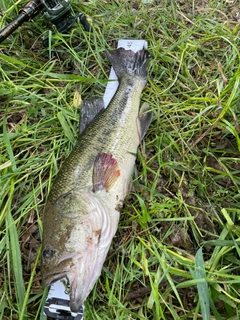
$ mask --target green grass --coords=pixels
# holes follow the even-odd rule
[[[93,19],[93,32],[85,33],[80,25],[76,25],[67,36],[48,32],[50,27],[41,14],[15,31],[0,47],[0,72],[1,76],[0,93],[0,233],[0,319],[42,319],[41,310],[46,294],[40,286],[40,259],[43,208],[52,182],[65,158],[70,152],[76,140],[78,127],[79,95],[83,98],[104,93],[110,67],[105,54],[105,48],[115,48],[119,38],[147,39],[152,57],[149,74],[149,82],[142,96],[142,100],[150,104],[154,114],[152,124],[139,150],[133,177],[133,186],[126,199],[117,234],[114,239],[100,278],[86,302],[85,320],[108,319],[153,319],[178,320],[199,319],[236,320],[240,318],[240,222],[240,132],[239,117],[240,94],[239,13],[238,1],[154,1],[144,4],[139,1],[98,1],[80,2],[72,0],[74,12],[83,11]],[[0,0],[1,29],[16,17],[18,10],[26,1]],[[43,48],[41,40],[43,36],[49,36],[51,48]],[[51,59],[51,49],[55,49],[56,57]]]

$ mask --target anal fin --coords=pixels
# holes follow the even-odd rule
[[[150,110],[149,104],[144,102],[142,106],[141,107],[138,118],[139,119],[140,129],[140,136],[141,140],[142,140],[146,133],[150,125],[152,119],[153,113],[153,112],[148,110]]]
[[[109,191],[120,175],[120,171],[116,159],[113,158],[111,154],[106,153],[102,153],[97,156],[97,157],[94,164],[93,173],[93,192],[94,192],[105,189],[107,191]]]

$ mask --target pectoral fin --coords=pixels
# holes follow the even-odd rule
[[[86,100],[83,101],[82,104],[80,112],[79,135],[80,134],[82,134],[85,129],[93,122],[101,111],[104,110],[104,103],[103,98],[95,96],[90,99]]]
[[[152,118],[153,114],[150,110],[149,104],[145,103],[144,102],[140,110],[138,118],[139,118],[140,128],[140,136],[141,140],[142,140],[146,133],[150,125]]]
[[[119,176],[120,176],[120,172],[117,161],[113,158],[111,154],[106,153],[102,153],[97,156],[97,157],[94,164],[93,173],[93,192],[94,192],[105,189],[107,192],[111,188],[116,181]]]

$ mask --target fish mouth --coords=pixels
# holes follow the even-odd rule
[[[42,286],[44,287],[49,286],[53,283],[66,277],[68,273],[72,266],[72,255],[74,254],[69,254],[62,257],[56,262],[54,263],[50,262],[50,263],[45,260],[42,260],[42,267],[41,271],[42,275]]]
[[[46,274],[42,276],[42,283],[43,287],[46,287],[51,285],[55,282],[64,278],[67,276],[67,271],[63,271],[65,272],[55,272]]]

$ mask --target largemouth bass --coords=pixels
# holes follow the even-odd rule
[[[103,100],[97,96],[82,103],[80,118],[80,129],[78,141],[57,175],[50,192],[45,208],[43,224],[42,279],[43,286],[48,286],[52,283],[67,276],[70,286],[70,307],[73,312],[77,312],[91,291],[101,272],[103,264],[118,226],[119,217],[125,195],[128,192],[135,161],[137,149],[150,124],[152,115],[147,104],[143,104],[139,113],[140,95],[147,82],[149,53],[145,48],[135,53],[131,50],[119,49],[107,52],[107,56],[115,71],[119,80],[119,88],[105,110]]]

